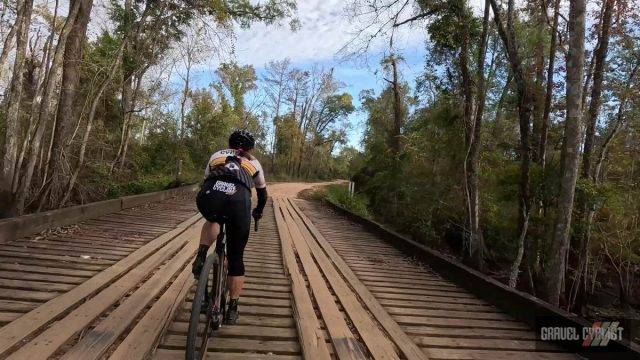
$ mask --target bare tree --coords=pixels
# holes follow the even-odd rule
[[[273,131],[271,143],[271,172],[274,172],[277,153],[276,148],[276,142],[278,134],[278,128],[281,112],[284,106],[285,96],[289,85],[290,61],[288,58],[281,61],[273,61],[268,63],[266,67],[266,75],[263,79],[267,86],[266,90],[272,114],[273,122]]]

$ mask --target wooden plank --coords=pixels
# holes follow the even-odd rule
[[[295,204],[291,203],[293,208],[304,223],[305,227],[310,231],[313,237],[324,250],[343,276],[348,282],[365,304],[371,313],[387,332],[393,341],[398,347],[406,358],[411,360],[416,359],[426,359],[425,355],[385,310],[368,290],[364,284],[358,280],[357,276],[352,272],[347,264],[341,258],[317,229],[309,219]]]
[[[279,307],[292,308],[292,301],[288,299],[267,299],[244,296],[240,300],[240,304],[244,306],[245,305],[255,305],[264,306]]]
[[[463,319],[439,318],[418,317],[410,316],[394,316],[394,318],[399,324],[408,325],[420,325],[437,326],[469,328],[499,329],[522,330],[530,330],[527,326],[522,323],[510,321],[479,320]]]
[[[65,269],[94,271],[101,271],[108,267],[108,265],[98,265],[84,264],[73,262],[34,259],[29,257],[14,257],[0,256],[0,263],[16,264],[29,265],[26,267],[30,267],[30,265],[39,266],[49,267],[55,269]],[[55,271],[57,270],[49,270],[49,272]]]
[[[319,323],[314,311],[312,302],[309,294],[307,291],[306,284],[297,264],[292,245],[291,236],[285,223],[282,214],[274,201],[273,205],[281,246],[283,263],[290,278],[294,305],[296,322],[303,354],[306,359],[329,359],[331,358]]]
[[[282,317],[292,317],[293,315],[291,308],[283,308],[263,306],[254,306],[242,305],[242,314],[261,315],[267,316]],[[239,302],[242,304],[245,302],[241,301]]]
[[[6,263],[0,262],[0,270],[5,270],[26,273],[34,273],[47,275],[54,271],[58,275],[71,276],[81,278],[88,278],[95,275],[95,271],[73,269],[57,268],[53,268],[44,266],[32,265],[28,265],[12,263]]]
[[[5,311],[0,311],[0,323],[8,323],[13,321],[17,319],[23,315],[24,314],[19,312]]]
[[[141,359],[145,359],[152,351],[158,339],[171,320],[183,299],[194,282],[190,267],[188,265],[170,286],[145,314],[110,356],[111,360],[122,359],[130,360]],[[184,350],[181,357],[184,358]]]
[[[22,289],[27,290],[31,289],[39,291],[60,291],[62,292],[67,291],[76,286],[73,285],[60,283],[25,280],[21,280],[9,279],[0,278],[0,288]]]
[[[452,298],[473,299],[477,298],[470,293],[454,292],[439,290],[426,290],[418,288],[412,289],[396,288],[377,286],[369,286],[369,289],[374,292],[393,294],[423,295],[432,296],[442,296]]]
[[[377,280],[363,280],[364,283],[374,284],[378,286],[389,288],[410,289],[428,290],[432,290],[445,291],[455,293],[465,293],[464,290],[450,283],[442,282],[420,283],[421,282],[409,283],[395,282],[395,279],[389,278],[384,279],[386,280],[375,281]]]
[[[171,256],[191,239],[197,238],[200,230],[197,226],[191,226],[184,232],[177,236],[165,246],[147,258],[137,266],[110,285],[98,294],[73,310],[65,317],[57,322],[55,326],[47,329],[26,344],[22,344],[16,352],[10,355],[9,359],[45,359],[54,354],[56,350],[76,334],[87,326],[128,292],[150,273]]]
[[[282,285],[270,285],[251,283],[246,283],[245,287],[243,288],[248,289],[264,291],[282,293],[290,293],[292,288],[288,285],[280,286]]]
[[[424,351],[428,353],[431,359],[454,360],[511,360],[515,359],[522,360],[577,360],[581,358],[573,354],[546,352],[533,352],[511,351],[472,350],[446,349],[433,349],[424,349]]]
[[[480,339],[435,337],[420,336],[414,337],[414,341],[420,346],[430,348],[468,349],[475,350],[506,350],[529,351],[553,351],[558,349],[552,343],[532,340],[517,340],[495,339]]]
[[[28,251],[39,251],[39,249],[48,250],[68,250],[76,252],[81,252],[95,254],[102,254],[119,256],[118,259],[127,255],[132,251],[128,249],[124,250],[119,249],[113,245],[107,246],[97,244],[91,245],[86,245],[67,242],[34,241],[25,241],[21,242],[14,242],[9,244],[15,248],[22,248]],[[7,243],[5,247],[10,246]]]
[[[473,305],[487,305],[487,303],[482,301],[478,299],[466,298],[452,298],[445,296],[432,296],[420,295],[400,294],[371,291],[377,299],[403,300],[420,301],[428,302],[431,301],[443,303],[455,303]]]
[[[278,328],[262,326],[247,326],[236,325],[232,326],[224,326],[215,332],[215,337],[237,337],[267,340],[284,340],[297,341],[298,337],[298,334],[295,328]],[[178,334],[185,334],[188,330],[188,323],[176,322],[169,327],[169,333]]]
[[[507,330],[493,329],[489,331],[483,329],[467,328],[453,328],[441,327],[419,326],[405,326],[403,329],[410,335],[414,335],[418,336],[422,335],[427,336],[433,336],[453,338],[464,338],[487,339],[501,339],[524,340],[535,340],[536,336],[535,332],[528,330]]]
[[[23,300],[39,302],[44,302],[53,299],[60,294],[56,292],[53,292],[32,290],[4,289],[0,288],[0,298],[6,299],[19,300]]]
[[[12,271],[8,271],[0,270],[0,278],[6,279],[25,280],[43,281],[52,283],[65,284],[71,284],[76,285],[81,283],[86,280],[86,278],[69,276],[55,275],[36,273],[32,273]]]
[[[160,248],[185,231],[201,217],[197,215],[185,221],[176,229],[164,234],[135,251],[127,257],[68,292],[51,300],[21,317],[19,321],[14,322],[0,329],[0,358],[9,352],[25,338],[31,335],[48,323],[60,318],[72,308],[93,295],[134,267]]]
[[[384,306],[411,308],[418,309],[446,310],[465,311],[476,311],[488,313],[491,312],[495,313],[500,311],[498,309],[487,305],[464,304],[460,304],[454,301],[441,302],[437,301],[440,298],[432,298],[431,300],[423,301],[402,300],[386,299],[378,299],[379,303]]]
[[[303,266],[305,272],[312,292],[329,333],[337,355],[341,359],[359,359],[366,358],[367,356],[361,344],[356,338],[347,325],[328,288],[320,271],[316,265],[312,257],[308,247],[304,241],[298,228],[293,221],[285,206],[284,201],[275,200],[280,210],[282,210],[284,220],[282,223],[289,231],[292,242]]]
[[[218,352],[208,352],[206,358],[220,360],[293,360],[300,360],[303,358],[299,356],[275,354],[240,353]],[[154,355],[153,359],[158,360],[184,360],[184,350],[158,349]]]
[[[11,300],[0,300],[0,310],[5,311],[26,312],[31,310],[36,307],[39,303],[21,301]]]
[[[93,225],[105,225],[110,227],[127,228],[125,229],[135,230],[139,229],[153,231],[157,231],[161,230],[168,231],[172,229],[173,227],[165,225],[163,222],[159,221],[153,223],[143,223],[111,219],[98,218],[98,219],[89,220],[84,222],[84,224]]]
[[[400,359],[394,348],[392,343],[380,329],[375,321],[371,317],[367,310],[361,303],[335,268],[333,267],[332,262],[329,258],[315,241],[302,219],[294,209],[290,200],[287,203],[287,210],[291,220],[297,225],[298,229],[316,261],[319,265],[338,298],[345,311],[357,329],[361,337],[369,350],[375,359]]]
[[[137,289],[104,319],[92,329],[85,333],[80,341],[64,355],[62,359],[100,359],[108,349],[127,329],[137,317],[140,312],[166,287],[168,281],[173,278],[176,273],[180,271],[196,252],[198,245],[197,241],[189,241],[179,253],[156,271],[153,276]]]
[[[301,348],[297,341],[269,340],[236,339],[234,338],[219,338],[213,337],[208,344],[208,349],[212,351],[239,352],[256,352],[289,355],[296,355],[300,354]],[[186,336],[176,335],[167,335],[162,345],[168,348],[183,349],[186,343]]]
[[[388,307],[385,308],[390,314],[395,315],[423,316],[430,317],[450,318],[467,319],[474,319],[478,320],[482,319],[489,320],[503,320],[514,321],[503,313],[487,313],[476,311],[472,312],[466,311],[444,310],[420,309],[411,308],[393,307]]]
[[[244,289],[242,293],[244,295],[242,296],[247,296],[260,297],[272,299],[290,299],[290,293],[265,291],[249,289]],[[253,276],[251,275],[246,275],[249,276]]]
[[[265,326],[274,327],[291,328],[296,327],[296,322],[291,318],[281,318],[264,316],[260,316],[242,315],[239,319],[238,325],[246,325]],[[179,313],[177,317],[177,321],[184,322],[189,322],[190,313],[185,311]]]

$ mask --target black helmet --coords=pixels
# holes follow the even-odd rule
[[[229,140],[229,147],[235,149],[249,150],[254,148],[255,144],[255,140],[253,136],[249,131],[245,130],[236,130],[230,135]]]

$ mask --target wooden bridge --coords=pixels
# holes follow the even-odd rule
[[[238,325],[222,327],[209,343],[208,359],[572,359],[577,357],[555,346],[536,341],[534,332],[528,325],[509,316],[499,308],[466,290],[466,284],[448,280],[428,264],[416,260],[388,242],[379,234],[320,204],[294,198],[295,192],[307,185],[274,186],[259,232],[252,232],[245,256],[247,283],[240,301],[240,321]],[[201,220],[195,208],[192,192],[156,202],[120,210],[39,235],[26,236],[0,244],[0,358],[27,359],[183,359],[190,304],[195,289],[190,263],[197,249]]]

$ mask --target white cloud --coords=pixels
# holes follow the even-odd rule
[[[236,43],[235,54],[239,62],[252,64],[256,66],[262,65],[269,61],[289,57],[294,63],[307,61],[318,62],[333,59],[338,51],[351,39],[358,28],[357,24],[351,23],[345,14],[344,7],[347,2],[343,0],[299,0],[298,5],[298,17],[302,26],[297,32],[293,32],[286,24],[279,26],[266,26],[262,24],[257,24],[246,30],[238,30]],[[416,29],[406,28],[398,34],[396,44],[401,47],[410,48],[422,46],[425,37],[424,32]],[[380,51],[386,44],[386,39],[381,39],[373,44],[373,51]]]

